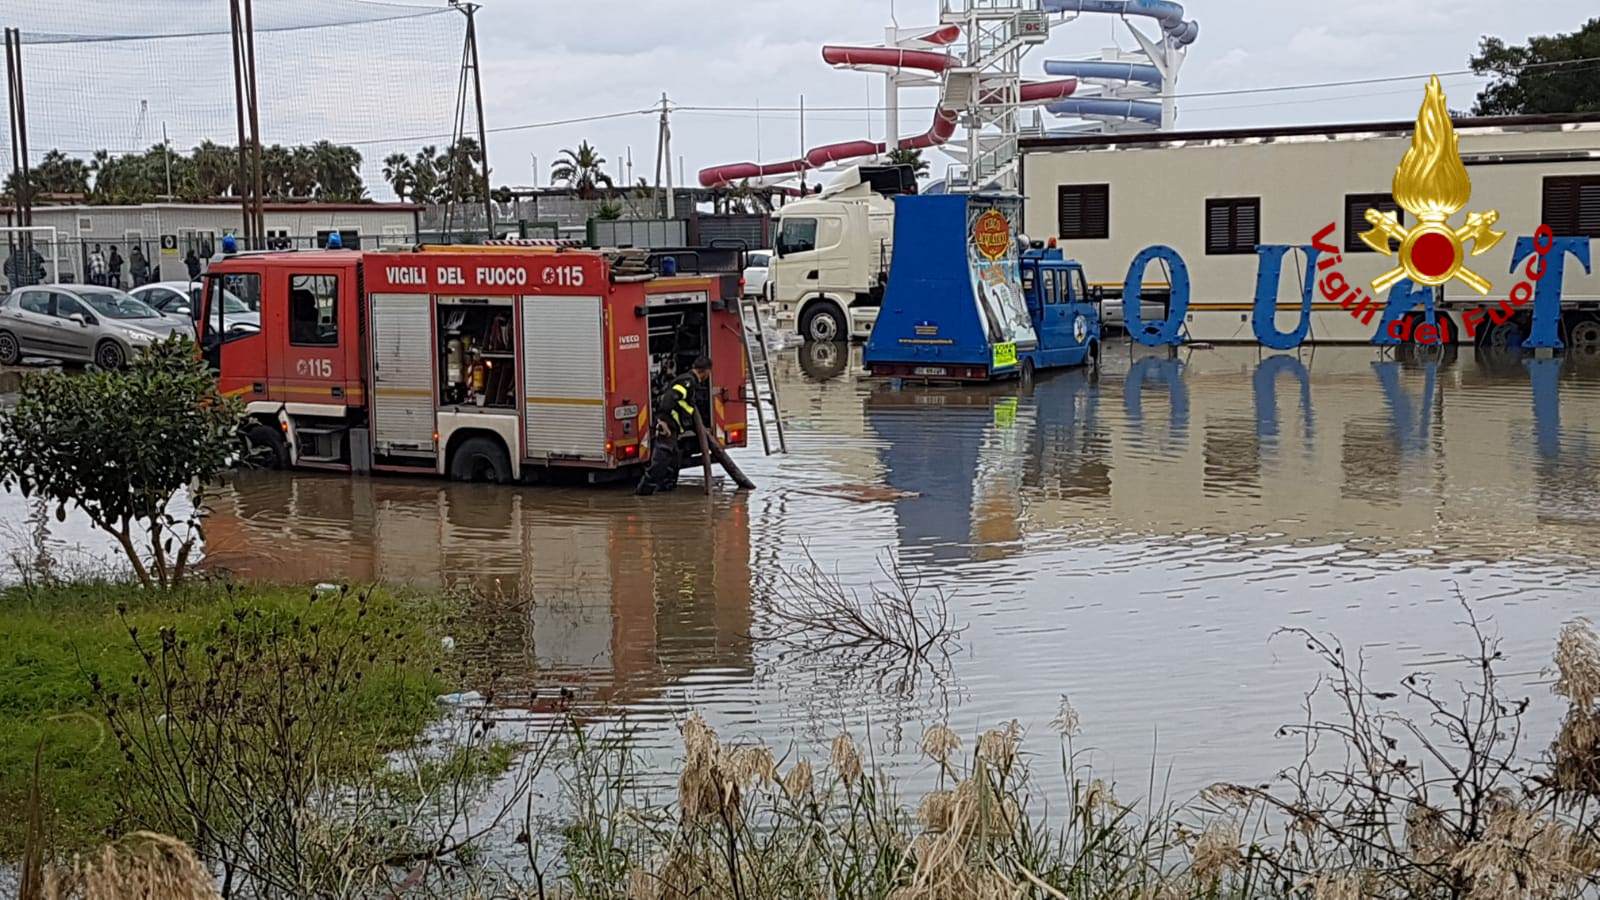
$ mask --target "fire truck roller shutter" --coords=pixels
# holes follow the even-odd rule
[[[375,454],[434,457],[433,435],[436,427],[432,378],[432,349],[430,299],[426,294],[377,294],[372,297],[372,349],[374,368],[373,403],[373,438]]]
[[[524,298],[523,312],[526,407],[526,457],[536,460],[555,458],[605,459],[606,423],[604,365],[605,341],[600,297],[545,296]]]

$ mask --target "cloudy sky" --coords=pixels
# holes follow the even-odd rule
[[[808,107],[882,107],[882,78],[829,68],[819,57],[821,44],[880,42],[892,11],[904,27],[935,22],[939,0],[636,0],[626,3],[554,3],[547,0],[485,0],[479,14],[489,125],[504,127],[640,109],[658,101],[663,91],[683,106],[761,107],[772,110],[759,117],[748,111],[683,112],[674,116],[674,153],[683,156],[690,178],[703,165],[755,159],[759,140],[763,157],[792,157],[799,149],[798,100],[803,92]],[[1574,30],[1597,11],[1592,0],[1545,0],[1531,4],[1498,0],[1353,0],[1315,4],[1280,0],[1191,0],[1186,12],[1202,26],[1182,74],[1182,94],[1461,70],[1485,33],[1519,42],[1531,35]],[[1415,114],[1422,83],[1400,82],[1370,87],[1196,98],[1180,101],[1180,126],[1197,127],[1406,118]],[[635,177],[653,173],[657,128],[653,117],[639,117],[496,134],[490,140],[496,182],[528,183],[535,155],[545,184],[550,162],[560,150],[588,138],[613,164],[632,148]],[[1039,73],[1045,60],[1094,54],[1106,46],[1135,47],[1124,24],[1105,16],[1087,16],[1054,30],[1050,42],[1029,54],[1024,70]],[[806,117],[807,144],[884,135],[881,111],[814,111]],[[1469,108],[1479,82],[1468,75],[1445,78],[1453,108]],[[921,112],[905,112],[901,130],[908,135],[926,128]],[[904,103],[932,103],[908,96]]]
[[[587,138],[623,176],[631,147],[634,177],[654,177],[657,119],[650,113],[553,127],[522,127],[646,109],[667,93],[681,110],[673,116],[674,149],[692,182],[698,168],[719,163],[792,159],[800,153],[798,98],[806,96],[806,144],[884,137],[882,76],[830,69],[820,58],[821,45],[880,43],[893,15],[906,28],[936,24],[939,0],[480,0],[479,25],[494,183],[520,185],[545,183],[556,154]],[[1470,108],[1480,82],[1460,73],[1485,33],[1520,43],[1532,35],[1576,30],[1596,9],[1594,0],[1343,0],[1314,4],[1292,0],[1184,0],[1201,28],[1178,87],[1181,97],[1179,127],[1392,120],[1414,116],[1422,91],[1420,79],[1300,91],[1216,95],[1258,88],[1441,73],[1455,109]],[[128,0],[117,7],[87,0],[0,0],[0,23],[25,22],[30,144],[35,160],[55,147],[84,158],[100,148],[119,154],[149,147],[166,131],[180,150],[208,139],[231,145],[237,139],[225,3],[215,0]],[[256,0],[263,136],[268,143],[296,144],[324,139],[358,145],[375,198],[392,196],[382,181],[382,161],[389,153],[448,143],[453,116],[463,20],[437,0]],[[1025,61],[1025,73],[1040,74],[1047,59],[1094,56],[1107,47],[1135,48],[1125,23],[1092,14],[1059,26]],[[905,93],[902,135],[927,129],[935,94]],[[950,160],[932,154],[936,176]]]

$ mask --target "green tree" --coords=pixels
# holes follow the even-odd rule
[[[273,144],[263,149],[262,157],[263,188],[265,196],[277,200],[286,200],[294,197],[292,176],[295,163],[294,151],[279,144]]]
[[[205,491],[237,457],[242,407],[238,400],[219,396],[214,379],[188,338],[176,337],[152,346],[124,371],[96,371],[86,374],[38,373],[25,378],[14,409],[0,413],[0,486],[54,503],[59,519],[73,505],[117,541],[142,586],[170,588],[182,583],[202,536]],[[174,503],[177,493],[193,486],[188,504]]]
[[[306,148],[315,177],[315,199],[336,202],[358,202],[366,199],[365,186],[360,173],[362,155],[352,147],[337,145],[324,140]]]
[[[53,149],[46,153],[42,160],[30,170],[32,191],[35,196],[42,194],[65,194],[88,195],[90,170],[88,164],[81,160],[66,155],[59,150]],[[20,174],[14,170],[5,180],[4,192],[8,200],[15,200]]]
[[[414,196],[413,192],[416,186],[415,169],[409,156],[402,152],[393,152],[384,159],[382,172],[385,179],[400,201],[405,201],[410,196]]]
[[[1470,65],[1476,74],[1490,76],[1493,80],[1479,95],[1473,109],[1475,115],[1514,115],[1600,112],[1600,68],[1592,63],[1573,63],[1600,58],[1600,16],[1590,20],[1575,33],[1533,37],[1524,45],[1508,45],[1499,37],[1484,37]]]
[[[200,199],[208,200],[238,194],[237,187],[239,172],[239,150],[235,147],[219,145],[206,139],[191,154],[196,192]]]
[[[573,188],[580,199],[592,199],[598,195],[599,187],[614,188],[613,180],[604,170],[605,160],[594,147],[583,141],[578,148],[563,150],[560,158],[552,165],[551,175],[553,179],[564,183]]]
[[[422,147],[415,156],[412,166],[413,189],[412,198],[414,202],[423,203],[438,202],[443,200],[441,186],[444,180],[441,174],[441,161],[437,146],[430,145]]]
[[[435,162],[441,187],[439,200],[454,199],[460,202],[481,202],[488,190],[488,180],[479,163],[480,146],[475,138],[464,137],[447,149],[444,155]]]
[[[915,177],[920,179],[928,174],[930,170],[930,163],[923,158],[921,149],[896,148],[888,153],[888,160],[893,165],[911,166]]]

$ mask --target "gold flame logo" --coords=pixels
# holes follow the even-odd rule
[[[1478,256],[1490,250],[1506,235],[1492,230],[1500,215],[1495,211],[1469,213],[1462,228],[1450,229],[1447,221],[1467,206],[1471,197],[1471,180],[1459,154],[1459,138],[1453,127],[1441,82],[1436,75],[1430,79],[1410,147],[1395,174],[1392,193],[1398,205],[1418,219],[1415,227],[1404,227],[1395,213],[1369,209],[1364,216],[1373,229],[1359,236],[1368,246],[1387,256],[1395,256],[1390,240],[1400,242],[1398,265],[1371,282],[1374,291],[1382,293],[1406,277],[1424,286],[1438,286],[1457,279],[1485,296],[1493,284],[1466,266],[1466,244],[1472,244],[1471,256]]]

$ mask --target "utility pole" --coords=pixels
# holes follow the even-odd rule
[[[16,181],[17,224],[25,228],[32,227],[32,195],[31,172],[27,139],[27,122],[21,48],[20,30],[16,28],[4,28],[5,52],[7,65],[9,109],[12,139],[13,173]],[[27,262],[28,283],[32,282],[32,231],[23,230],[20,251]],[[25,271],[19,265],[18,272]]]
[[[487,238],[494,238],[494,211],[490,188],[490,174],[487,159],[487,132],[482,99],[481,74],[474,16],[479,8],[477,3],[449,0],[450,7],[460,11],[467,17],[461,65],[459,71],[456,113],[451,146],[447,152],[451,164],[443,227],[446,242],[450,240],[453,229],[453,206],[460,198],[462,179],[458,170],[460,163],[459,145],[466,135],[466,120],[470,80],[471,100],[476,110],[478,152],[476,161],[482,171],[481,191]]]
[[[658,140],[658,155],[656,169],[656,187],[661,189],[664,171],[666,197],[666,219],[676,219],[675,198],[673,184],[670,117],[670,102],[667,94],[663,92],[661,100],[661,110]]]
[[[806,195],[807,187],[806,173],[807,169],[806,155],[807,151],[805,139],[805,99],[802,93],[799,99],[799,128],[801,168],[800,175],[800,193],[802,197]]]
[[[264,245],[264,215],[261,198],[264,191],[259,134],[259,116],[253,34],[253,14],[250,0],[230,0],[234,78],[236,97],[236,122],[239,139],[238,189],[241,201],[242,233],[247,249],[261,249]]]
[[[171,164],[171,150],[167,128],[167,123],[163,120],[162,127],[162,141],[165,170],[166,197],[169,201],[173,198]]]
[[[261,248],[265,247],[264,203],[264,179],[259,121],[259,92],[257,79],[253,21],[253,0],[242,0],[244,14],[246,57],[248,68],[249,106],[248,113],[250,122],[253,177],[253,193],[254,231]]]
[[[480,157],[479,161],[483,176],[482,190],[486,221],[487,235],[491,240],[495,236],[494,213],[490,184],[490,172],[487,159],[487,132],[484,114],[478,46],[475,25],[475,14],[479,6],[474,3],[466,3],[464,7],[467,18],[467,44],[470,49],[470,55],[478,124]]]

